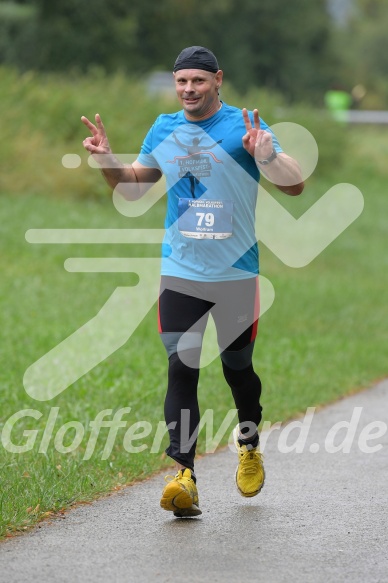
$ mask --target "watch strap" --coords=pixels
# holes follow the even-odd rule
[[[271,154],[268,159],[262,160],[257,160],[257,162],[258,164],[267,165],[271,163],[277,156],[277,153],[275,149],[274,148]]]

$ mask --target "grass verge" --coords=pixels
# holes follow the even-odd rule
[[[11,439],[16,446],[30,448],[22,453],[12,453],[0,444],[0,537],[8,536],[76,503],[89,500],[146,476],[169,463],[163,453],[165,438],[155,448],[155,439],[161,437],[166,373],[165,355],[156,331],[156,310],[155,305],[127,343],[51,402],[36,402],[23,391],[23,375],[26,368],[96,314],[116,287],[135,285],[131,274],[71,274],[62,269],[66,257],[159,256],[159,248],[152,246],[141,248],[122,245],[29,245],[24,238],[25,230],[34,228],[138,228],[146,224],[119,216],[110,203],[99,198],[58,199],[33,192],[22,196],[2,193],[0,201],[2,221],[1,287],[0,294],[2,325],[0,383],[1,401],[0,428],[3,433],[13,415],[22,410],[29,412],[12,426]],[[336,181],[354,183],[363,191],[366,206],[360,218],[307,267],[300,269],[287,268],[263,246],[261,256],[262,273],[272,281],[276,291],[275,304],[261,320],[255,355],[255,366],[263,381],[264,419],[272,422],[285,420],[310,407],[327,403],[386,374],[387,335],[386,318],[387,260],[383,245],[386,228],[385,181],[378,156],[374,166],[362,166],[360,161],[381,137],[379,130],[367,132],[360,147],[361,130],[346,128],[349,152],[342,165],[325,178],[312,179],[301,199],[293,200],[274,195],[298,217]],[[223,381],[219,362],[215,361],[202,371],[199,395],[201,410],[213,409],[215,431],[233,405],[230,393]],[[106,450],[110,428],[102,427],[90,457],[88,448],[95,418],[104,410],[109,420],[121,409],[125,426],[119,428],[111,450]],[[161,226],[165,207],[162,200],[153,209],[147,226]],[[198,450],[202,453],[206,449],[205,436],[201,433]],[[85,167],[93,186],[101,179]],[[125,436],[130,427],[137,430],[131,443]],[[78,432],[82,437],[76,447],[71,446]],[[47,431],[48,419],[53,420],[52,433]],[[131,310],[125,310],[122,319],[131,318]]]

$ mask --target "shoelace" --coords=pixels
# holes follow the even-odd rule
[[[170,482],[174,480],[175,478],[176,480],[176,476],[170,475],[166,475],[164,478],[165,482],[169,483]]]
[[[246,451],[241,457],[241,471],[246,474],[253,474],[257,473],[257,466],[259,465],[261,466],[262,459],[262,455],[257,451]]]
[[[178,471],[176,475],[166,475],[164,479],[166,482],[170,482],[175,480],[183,478],[183,473],[180,471]]]
[[[179,472],[175,475],[166,475],[164,478],[165,481],[169,483],[170,482],[176,480],[183,480],[189,483],[191,479],[186,476],[183,476],[183,472],[181,471],[177,471]]]

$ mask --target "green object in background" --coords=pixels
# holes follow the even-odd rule
[[[347,113],[352,103],[352,98],[351,94],[344,90],[334,89],[327,91],[324,98],[327,109],[331,112],[335,120],[342,121],[347,121],[348,119]]]

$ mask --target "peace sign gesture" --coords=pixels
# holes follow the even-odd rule
[[[89,119],[84,116],[81,117],[81,121],[87,126],[93,136],[87,138],[83,142],[83,147],[87,150],[92,154],[110,154],[112,153],[106,133],[103,123],[99,114],[96,114],[95,117],[96,125],[89,121]]]
[[[242,138],[243,147],[255,158],[259,160],[264,160],[269,158],[273,151],[272,136],[270,132],[260,129],[260,121],[259,114],[257,109],[253,109],[254,127],[249,117],[247,109],[243,108],[242,112],[246,130],[246,134]]]

